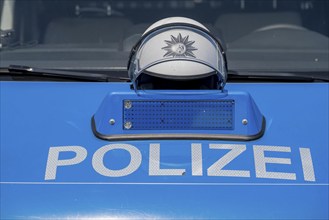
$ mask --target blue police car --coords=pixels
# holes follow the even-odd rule
[[[325,0],[169,0],[69,0],[38,0],[32,1],[2,0],[0,7],[0,219],[329,219],[329,193],[329,83],[329,2]]]

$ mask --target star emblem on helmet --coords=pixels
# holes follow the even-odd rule
[[[165,43],[168,45],[162,48],[162,49],[167,51],[164,55],[164,57],[175,57],[173,58],[180,57],[191,57],[195,58],[195,56],[192,52],[198,49],[192,46],[195,42],[196,41],[189,41],[189,37],[188,35],[184,37],[179,33],[177,37],[173,37],[175,36],[171,35],[171,41],[165,40]]]

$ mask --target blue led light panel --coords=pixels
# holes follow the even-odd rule
[[[196,100],[190,101],[165,100],[157,101],[149,100],[151,101],[123,100],[123,129],[126,130],[211,130],[230,130],[234,129],[234,100],[222,100],[200,101]]]

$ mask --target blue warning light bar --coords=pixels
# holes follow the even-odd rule
[[[168,140],[189,139],[218,140],[254,140],[260,138],[263,134],[265,130],[265,119],[259,110],[252,97],[247,92],[231,91],[204,91],[197,90],[179,91],[140,91],[137,93],[129,88],[127,91],[113,92],[108,94],[105,98],[97,111],[92,118],[92,129],[96,137],[101,139],[113,141],[122,140],[152,140],[164,139]]]
[[[211,100],[207,101],[199,100],[159,100],[123,100],[123,129],[126,130],[202,130],[213,129],[217,130],[228,129],[230,130],[234,128],[234,100]]]

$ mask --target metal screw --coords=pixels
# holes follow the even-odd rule
[[[114,125],[115,124],[115,120],[114,119],[110,119],[109,121],[110,125]]]
[[[248,124],[248,120],[247,119],[243,119],[242,122],[243,125],[247,125]]]
[[[128,100],[126,101],[124,101],[124,108],[126,109],[130,109],[132,106],[132,102]]]
[[[129,121],[128,121],[124,123],[124,128],[126,129],[130,129],[132,127],[132,123]]]

